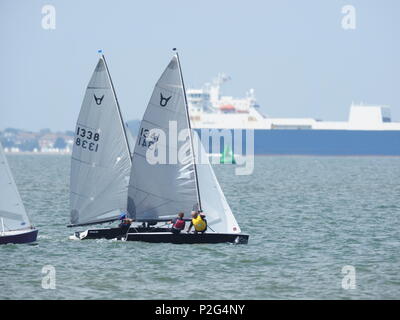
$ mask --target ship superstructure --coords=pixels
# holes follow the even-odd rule
[[[255,129],[255,154],[313,154],[336,155],[400,155],[400,122],[391,122],[390,107],[379,105],[351,104],[348,121],[323,121],[312,118],[276,118],[268,117],[262,114],[256,100],[254,89],[248,90],[244,98],[237,98],[221,95],[221,85],[231,78],[224,74],[219,74],[211,83],[207,83],[200,89],[187,89],[187,95],[192,126],[196,129]]]

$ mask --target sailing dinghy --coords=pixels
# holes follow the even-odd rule
[[[16,244],[21,243],[28,243],[35,242],[37,238],[38,230],[34,228],[29,219],[11,172],[2,147],[0,143],[0,186],[1,190],[0,201],[0,244],[5,244],[12,243]]]
[[[131,156],[127,133],[113,85],[104,55],[101,55],[87,87],[76,126],[74,143],[71,160],[70,189],[70,227],[110,222],[117,220],[121,212],[126,211],[126,203],[131,165]]]
[[[156,84],[142,121],[134,148],[131,168],[124,167],[124,175],[114,173],[115,184],[130,171],[129,187],[125,188],[122,183],[118,192],[120,202],[114,202],[113,208],[125,213],[136,222],[129,227],[93,229],[75,233],[75,239],[96,239],[100,238],[159,243],[247,243],[249,235],[243,234],[227,202],[207,157],[203,157],[200,163],[196,157],[194,143],[194,133],[191,129],[185,90],[178,53],[176,53]],[[187,233],[173,234],[165,224],[181,212],[185,212],[187,219],[193,210],[200,210],[207,216],[208,228],[205,233]],[[103,220],[94,218],[106,208],[110,213],[111,207],[109,201],[102,197],[94,211],[86,212],[89,207],[77,209],[79,214],[72,214],[71,219],[75,216],[90,216],[94,222]],[[166,163],[150,163],[147,156],[149,148],[156,153],[163,148],[171,155]],[[86,183],[82,190],[89,195],[85,198],[97,199],[91,188]],[[101,175],[108,162],[112,164],[112,158],[105,162],[98,153],[98,161],[103,161],[103,166],[97,171],[97,176]],[[109,184],[102,187],[104,195],[108,193],[115,194],[114,186]],[[179,134],[179,139],[174,140],[169,131],[171,123]],[[181,150],[184,150],[182,160],[174,159]],[[108,130],[116,124],[108,118],[107,124]],[[197,143],[199,153],[205,153],[201,143]],[[125,140],[121,130],[119,137],[115,134],[114,139]],[[160,130],[165,134],[165,139],[158,139]],[[90,171],[94,167],[90,160],[87,167]],[[86,219],[75,226],[91,222]],[[128,144],[125,144],[125,153],[130,154],[127,150]],[[76,181],[71,179],[71,186],[74,182],[76,188]],[[124,149],[119,148],[119,156]],[[87,171],[83,178],[87,181]],[[105,147],[99,145],[99,151]],[[92,91],[87,99],[91,99]],[[98,184],[104,179],[98,179]],[[113,110],[120,111],[114,106]],[[112,215],[113,220],[118,216]],[[75,164],[82,165],[80,161]]]

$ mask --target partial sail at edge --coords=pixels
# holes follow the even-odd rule
[[[0,143],[0,188],[1,192],[0,197],[0,233],[4,231],[12,231],[16,230],[27,229],[31,227],[31,223],[30,222],[19,193],[1,145]]]
[[[120,111],[118,103],[104,57],[102,55],[88,84],[76,126],[71,165],[70,190],[71,225],[84,225],[116,220],[121,211],[126,211],[128,186],[131,164],[131,159],[128,142],[126,136],[126,129]]]

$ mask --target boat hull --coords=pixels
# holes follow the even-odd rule
[[[194,244],[201,243],[205,244],[228,243],[243,244],[247,244],[248,242],[249,235],[241,234],[215,233],[208,233],[200,234],[188,233],[174,234],[170,232],[166,233],[159,233],[128,233],[126,240],[129,241],[138,241],[154,243],[162,243],[185,244]]]
[[[129,228],[129,226],[124,226],[126,227],[108,228],[91,229],[81,232],[77,231],[73,236],[69,238],[73,239],[83,240],[86,239],[115,239],[120,240],[127,235]]]
[[[115,228],[93,229],[82,232],[75,232],[75,235],[70,238],[73,239],[79,240],[98,239],[110,239],[130,241],[137,241],[155,243],[193,244],[198,243],[226,243],[247,244],[249,236],[245,234],[229,233],[206,233],[202,234],[186,233],[174,234],[165,228],[135,228],[131,227],[128,231],[128,227],[121,228]]]
[[[23,232],[16,234],[0,236],[0,244],[18,244],[31,243],[36,241],[37,239],[38,232],[37,228],[32,230],[28,230],[25,232]]]

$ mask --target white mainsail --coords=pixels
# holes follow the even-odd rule
[[[133,164],[131,174],[128,197],[128,213],[137,220],[167,220],[172,218],[180,211],[187,213],[198,207],[198,194],[196,183],[194,163],[190,160],[192,156],[192,149],[187,150],[188,163],[164,164],[151,165],[145,155],[149,147],[179,150],[189,139],[189,131],[185,141],[178,141],[175,146],[169,143],[169,121],[176,123],[177,132],[188,128],[188,119],[186,110],[184,93],[177,56],[174,56],[156,84],[149,103],[142,120],[136,142],[132,160]],[[165,145],[161,145],[160,141],[155,144],[157,138],[149,134],[152,129],[161,129],[166,134]]]
[[[168,220],[175,216],[178,212],[183,211],[188,219],[192,210],[200,208],[206,214],[210,227],[208,232],[230,232],[239,233],[240,229],[228,205],[208,160],[203,164],[196,164],[193,142],[188,113],[185,90],[178,55],[175,55],[172,59],[156,84],[142,121],[134,150],[128,196],[128,213],[138,221],[159,220]],[[172,163],[169,156],[167,164],[151,164],[146,156],[149,148],[162,149],[167,150],[168,156],[178,150],[186,149],[184,161],[179,161],[179,156],[177,163]],[[171,121],[175,125],[180,139],[174,141],[169,130]],[[158,135],[151,135],[154,129],[162,130],[165,134],[165,139],[160,140]]]
[[[87,88],[77,123],[71,163],[70,192],[71,225],[91,224],[100,222],[111,221],[117,219],[121,211],[126,211],[129,179],[131,164],[131,158],[126,133],[126,128],[122,118],[112,82],[104,56],[101,56],[89,83]]]
[[[0,145],[0,188],[1,192],[0,197],[0,234],[4,231],[11,231],[30,228],[31,224],[30,222],[19,193],[8,164],[1,144]]]

